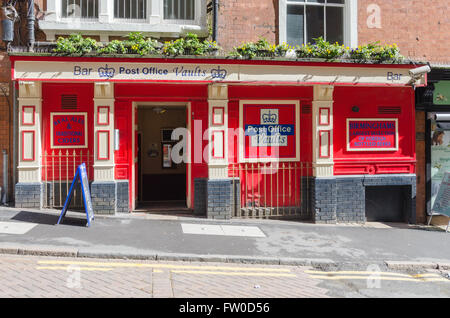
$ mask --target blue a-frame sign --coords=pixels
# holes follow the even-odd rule
[[[65,217],[68,208],[70,204],[71,200],[73,196],[75,186],[79,179],[81,183],[82,193],[85,209],[87,221],[88,228],[91,224],[91,221],[94,220],[94,216],[91,198],[89,187],[89,184],[87,176],[85,163],[82,163],[77,169],[63,208],[60,216],[57,223],[59,225],[63,217]]]

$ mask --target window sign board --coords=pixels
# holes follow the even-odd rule
[[[241,114],[241,125],[242,129],[241,136],[241,161],[282,161],[295,160],[299,158],[299,105],[295,102],[265,102],[242,101],[240,110]]]
[[[52,148],[85,148],[88,146],[87,139],[87,113],[51,113],[51,123],[50,127],[51,131],[51,144]]]
[[[74,193],[74,189],[79,180],[81,183],[82,193],[85,210],[87,221],[88,228],[91,224],[92,220],[94,220],[94,216],[91,198],[89,187],[89,182],[87,176],[86,167],[84,162],[83,164],[79,165],[76,171],[76,173],[72,183],[59,219],[58,220],[57,224],[60,224],[61,220],[66,214],[72,198]]]
[[[368,119],[363,118],[359,119],[347,119],[347,151],[397,151],[399,146],[398,143],[398,119]]]

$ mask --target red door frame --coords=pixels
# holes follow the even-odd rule
[[[191,108],[192,110],[191,102],[187,101],[183,102],[166,100],[162,99],[158,101],[154,100],[148,101],[137,101],[130,99],[126,101],[116,101],[115,106],[115,129],[120,129],[119,137],[120,139],[120,149],[115,152],[115,179],[127,179],[129,182],[129,207],[131,211],[135,210],[137,201],[137,196],[139,189],[137,174],[138,169],[137,152],[137,109],[139,105],[143,105],[167,103],[169,105],[176,103],[179,107],[180,103],[185,104],[186,110],[186,128],[191,132],[192,123]],[[192,166],[190,163],[186,163],[186,203],[188,208],[192,208],[193,202],[193,189]],[[192,158],[191,145],[193,141],[192,133],[190,139],[189,137],[187,147],[189,162]],[[119,128],[118,122],[123,125],[125,123],[129,123],[126,127],[126,132]],[[123,120],[122,114],[127,118]]]

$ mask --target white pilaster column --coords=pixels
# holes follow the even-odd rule
[[[209,179],[224,179],[228,178],[228,87],[224,84],[210,84],[208,91],[209,115],[209,158]]]
[[[334,86],[316,85],[314,88],[314,99],[312,104],[313,112],[313,170],[314,176],[319,177],[330,177],[334,175],[333,146],[333,96]]]
[[[95,83],[94,96],[94,181],[114,181],[114,100],[114,84],[112,83],[100,82],[102,83]]]
[[[148,3],[147,9],[148,15],[148,20],[150,24],[158,24],[162,22],[163,18],[163,9],[162,2],[164,1],[156,0],[149,0]]]
[[[60,21],[61,13],[61,1],[57,0],[48,0],[47,3],[47,7],[45,19],[47,21]]]
[[[42,96],[42,86],[40,82],[19,82],[18,134],[18,140],[19,144],[18,151],[18,183],[36,183],[41,182],[41,156],[42,152],[41,141]]]
[[[113,21],[114,15],[114,1],[108,0],[100,0],[99,3],[99,16],[98,18],[100,23],[110,23]]]

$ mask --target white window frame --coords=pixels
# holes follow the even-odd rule
[[[149,21],[149,16],[150,18],[151,12],[149,7],[151,4],[151,2],[147,0],[146,7],[146,18],[141,19],[135,18],[137,19],[129,18],[116,18],[115,15],[115,0],[111,0],[112,4],[112,20],[113,18],[114,22],[121,23],[125,23],[129,22],[134,23],[145,23]]]
[[[61,21],[74,21],[72,20],[81,21],[98,21],[98,19],[100,15],[100,4],[101,0],[97,0],[97,8],[98,16],[96,17],[82,17],[82,16],[71,18],[73,17],[64,17],[62,7],[63,7],[62,2],[63,1],[68,1],[66,0],[59,0],[58,3],[58,4],[60,7],[59,13]]]
[[[358,47],[358,7],[357,0],[345,0],[344,9],[344,45],[351,47]],[[286,0],[279,0],[279,43],[286,43],[287,39],[287,32],[286,28],[287,20],[287,8],[288,4],[299,5],[303,5],[297,2],[297,3]],[[315,5],[312,3],[308,5]]]
[[[200,9],[201,11],[201,0],[195,0],[194,3],[194,20],[171,19],[164,19],[164,1],[166,0],[162,0],[161,7],[162,8],[161,15],[163,22],[166,23],[186,24],[195,23],[194,21],[197,21],[198,17],[198,13]]]
[[[168,35],[175,37],[191,32],[204,36],[208,36],[208,29],[206,15],[206,0],[195,0],[195,20],[164,20],[164,11],[163,0],[147,0],[147,19],[136,19],[114,18],[114,0],[99,0],[98,19],[74,19],[62,17],[62,0],[47,0],[47,14],[44,20],[39,20],[39,25],[46,35],[48,41],[54,41],[57,34],[69,34],[73,33],[75,29],[83,34],[92,36],[99,35],[101,41],[106,42],[110,36],[123,36],[129,33],[138,31],[150,34],[155,37],[165,37]]]

